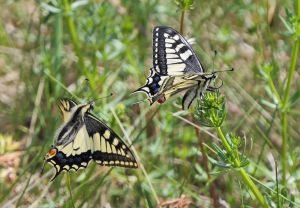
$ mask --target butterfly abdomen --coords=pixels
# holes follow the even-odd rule
[[[166,98],[163,94],[157,101],[159,104],[163,104],[166,100]]]

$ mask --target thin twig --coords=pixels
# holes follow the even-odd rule
[[[196,124],[184,118],[179,115],[178,115],[175,113],[171,114],[175,117],[176,117],[189,124],[201,130],[210,136],[218,140],[219,142],[219,138],[205,129],[203,128],[202,128]]]
[[[68,28],[71,38],[72,44],[74,48],[76,55],[78,58],[78,62],[80,67],[85,75],[86,77],[88,74],[85,65],[84,60],[80,46],[78,34],[76,30],[76,25],[73,16],[71,6],[71,4],[69,0],[63,0],[64,11],[65,13],[65,17]]]
[[[69,90],[65,85],[49,73],[45,71],[44,70],[45,75],[50,78],[50,79],[56,83],[67,92],[74,98],[78,100],[79,100],[79,97],[74,94],[71,92]]]
[[[70,201],[73,208],[75,208],[74,201],[73,202],[73,197],[71,189],[71,183],[70,174],[68,171],[66,175],[67,179],[67,186],[70,196]]]
[[[289,169],[287,160],[288,160],[287,156],[288,152],[288,132],[287,115],[288,103],[289,94],[291,89],[292,81],[294,77],[294,72],[295,72],[298,54],[299,46],[299,42],[298,38],[296,39],[294,43],[292,53],[291,61],[290,66],[288,72],[288,79],[286,87],[284,92],[284,96],[282,101],[281,114],[282,142],[281,163],[282,161],[282,180],[283,184],[286,184],[286,178],[288,170]],[[298,4],[298,8],[300,5],[300,1],[298,0],[297,2]],[[300,14],[297,14],[299,19],[300,15]]]
[[[40,177],[38,172],[36,175],[37,177],[32,179],[32,181],[31,179],[27,188],[26,187],[27,192],[28,192],[37,186],[40,185],[42,180],[48,177],[52,174],[52,171],[49,171],[41,177]],[[4,204],[0,206],[3,208],[8,208],[13,207],[14,203],[19,199],[22,194],[23,193],[20,193],[16,195],[11,199]]]
[[[300,204],[289,199],[285,196],[280,193],[277,193],[278,192],[274,190],[263,184],[261,181],[250,175],[249,176],[250,178],[257,183],[264,187],[264,188],[277,195],[278,194],[278,196],[285,200],[291,204],[295,205],[296,207],[300,207]]]
[[[34,109],[32,115],[30,124],[29,133],[26,142],[26,146],[27,148],[31,145],[33,134],[34,136],[35,126],[37,121],[38,115],[38,110],[40,105],[43,92],[45,80],[44,77],[40,80],[40,82],[38,88],[36,97],[34,105]]]
[[[50,183],[49,182],[45,189],[43,186],[42,191],[42,192],[39,196],[28,208],[37,208],[41,206],[40,204],[39,206],[39,204],[44,197],[49,193],[49,189],[52,184]]]
[[[19,207],[19,205],[23,197],[26,192],[26,191],[29,186],[29,184],[32,176],[31,174],[27,181],[25,186],[21,193],[21,195],[19,197],[15,207],[17,207],[15,208]]]
[[[229,155],[233,158],[233,162],[236,167],[239,167],[238,171],[244,182],[247,186],[252,192],[255,196],[258,201],[261,205],[262,207],[267,208],[268,206],[267,202],[266,202],[264,197],[257,187],[251,179],[247,172],[241,167],[240,168],[240,163],[241,163],[239,159],[235,157],[233,150],[229,143],[225,137],[220,127],[216,127],[215,129],[216,129],[224,147],[225,147]]]
[[[184,26],[184,19],[185,11],[183,8],[181,12],[180,25],[180,33],[183,34]]]
[[[200,129],[199,129],[195,127],[196,134],[199,142],[200,148],[200,150],[202,154],[202,162],[207,175],[208,179],[207,181],[211,181],[210,170],[209,172],[208,162],[208,158],[204,149],[204,141],[201,135],[200,134]],[[213,206],[216,208],[220,207],[219,201],[218,198],[219,198],[216,192],[216,187],[214,181],[212,181],[209,187],[210,196],[212,200]]]
[[[113,109],[113,108],[110,107],[110,109],[114,117],[117,121],[129,145],[130,145],[133,152],[142,171],[145,176],[148,183],[155,199],[158,205],[160,203],[159,199],[155,190],[148,175],[148,174],[145,169],[138,154],[137,153],[136,149],[132,145],[132,141],[129,136],[125,129],[124,128],[121,122]]]

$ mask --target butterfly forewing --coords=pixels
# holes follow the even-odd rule
[[[160,26],[154,28],[153,33],[153,68],[161,75],[170,75],[172,76],[176,75],[180,75],[188,73],[203,73],[204,70],[201,64],[192,48],[188,42],[174,29],[169,27]]]
[[[117,134],[96,117],[89,113],[87,113],[85,117],[85,122],[87,127],[87,131],[93,143],[92,157],[97,163],[101,165],[112,166],[119,166],[133,168],[137,168],[137,163],[132,153],[125,143],[121,140]]]
[[[63,120],[64,123],[68,121],[70,118],[72,114],[72,108],[76,106],[77,104],[76,102],[70,99],[66,98],[63,98],[59,100],[58,106],[62,114]]]

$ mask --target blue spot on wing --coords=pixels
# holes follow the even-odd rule
[[[147,93],[148,97],[152,97],[159,92],[160,88],[161,87],[159,83],[162,79],[161,75],[158,73],[152,68],[150,70],[150,74],[147,79],[147,83],[143,86],[137,90],[135,91],[142,91]]]
[[[156,73],[155,73],[149,78],[152,78],[147,80],[149,80],[146,86],[149,88],[151,95],[154,95],[159,91],[160,87],[159,82],[161,79],[160,75]]]
[[[156,74],[152,77],[154,82],[159,82],[161,79],[159,75],[157,74]]]
[[[78,169],[71,167],[74,165],[78,165],[76,166],[86,168],[86,165],[83,165],[80,163],[84,162],[88,164],[88,163],[91,159],[91,150],[86,151],[88,152],[84,152],[78,155],[72,155],[66,156],[66,154],[64,152],[60,151],[53,157],[47,160],[47,162],[58,165],[60,167],[58,170],[55,166],[56,172],[54,176],[51,180],[51,181],[55,179],[61,172],[63,170],[70,171],[64,167],[68,165],[70,168],[71,169],[73,169],[77,171]]]

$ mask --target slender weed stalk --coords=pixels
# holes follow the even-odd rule
[[[186,11],[193,9],[193,0],[179,0],[176,2],[181,12],[180,21],[180,26],[179,31],[182,35],[184,31],[184,19]],[[204,142],[200,134],[200,128],[199,130],[196,126],[195,128],[196,134],[198,138],[199,142],[200,150],[202,154],[202,162],[204,166],[204,170],[206,171],[208,178],[209,182],[210,181],[210,177],[208,163],[208,159],[206,155],[206,153],[204,149]],[[213,180],[209,188],[210,196],[212,201],[213,207],[219,207],[220,205],[218,200],[218,196],[216,190]]]
[[[144,167],[143,163],[142,163],[140,158],[136,150],[132,145],[132,141],[133,141],[129,136],[127,132],[124,128],[120,120],[113,109],[111,107],[110,109],[113,115],[117,121],[124,134],[127,141],[131,147],[134,154],[137,159],[139,165],[147,181],[152,192],[153,196],[156,201],[156,202],[158,206],[160,202],[157,194],[153,186],[149,176],[145,168]]]
[[[176,4],[177,4],[179,9],[181,13],[180,18],[180,26],[179,31],[182,35],[184,31],[184,19],[186,11],[193,9],[193,6],[194,0],[176,0]]]
[[[71,181],[70,174],[69,171],[66,175],[67,179],[67,186],[70,196],[70,203],[72,207],[72,208],[76,208],[75,207],[73,199],[72,191],[71,186]]]
[[[73,12],[71,8],[71,5],[69,0],[63,0],[63,4],[65,17],[70,35],[71,37],[72,44],[74,48],[77,58],[78,56],[78,61],[79,65],[85,76],[89,75],[88,74],[84,63],[84,58],[80,48],[80,43],[76,29],[75,22],[73,16]]]
[[[262,207],[269,207],[264,198],[264,197],[257,187],[253,182],[248,174],[245,170],[244,167],[249,164],[249,162],[245,155],[240,153],[238,149],[241,144],[241,138],[231,133],[224,135],[221,127],[226,117],[225,99],[218,93],[206,93],[201,101],[198,102],[198,105],[195,110],[195,117],[199,123],[205,126],[212,127],[216,130],[224,148],[224,149],[216,145],[213,146],[214,151],[216,152],[221,160],[215,164],[221,167],[231,168],[237,171],[243,180],[244,184],[251,190],[255,197]]]
[[[287,111],[289,108],[288,104],[290,91],[291,89],[292,81],[296,66],[296,62],[298,55],[299,44],[299,40],[297,36],[293,44],[292,56],[289,69],[288,72],[288,78],[286,87],[284,93],[284,95],[281,106],[281,113],[282,133],[282,161],[283,179],[284,185],[286,182],[286,174],[288,170],[288,165],[287,160],[288,160],[287,156],[288,136],[287,113]],[[300,20],[300,13],[298,10],[298,17]],[[300,5],[300,1],[296,1],[298,2],[298,9]]]
[[[286,185],[287,181],[287,177],[289,168],[288,163],[288,141],[289,137],[288,128],[288,113],[291,112],[291,104],[290,102],[291,98],[290,94],[294,76],[298,54],[299,47],[300,25],[300,0],[295,1],[295,8],[296,14],[294,15],[287,10],[287,18],[285,19],[281,18],[287,30],[287,34],[289,34],[293,39],[292,45],[293,45],[292,51],[289,68],[287,74],[287,80],[283,90],[283,94],[281,97],[273,80],[276,79],[272,76],[273,66],[266,64],[261,68],[260,72],[267,85],[272,93],[273,101],[272,105],[277,107],[280,113],[281,125],[281,131],[282,143],[281,152],[282,184]]]

